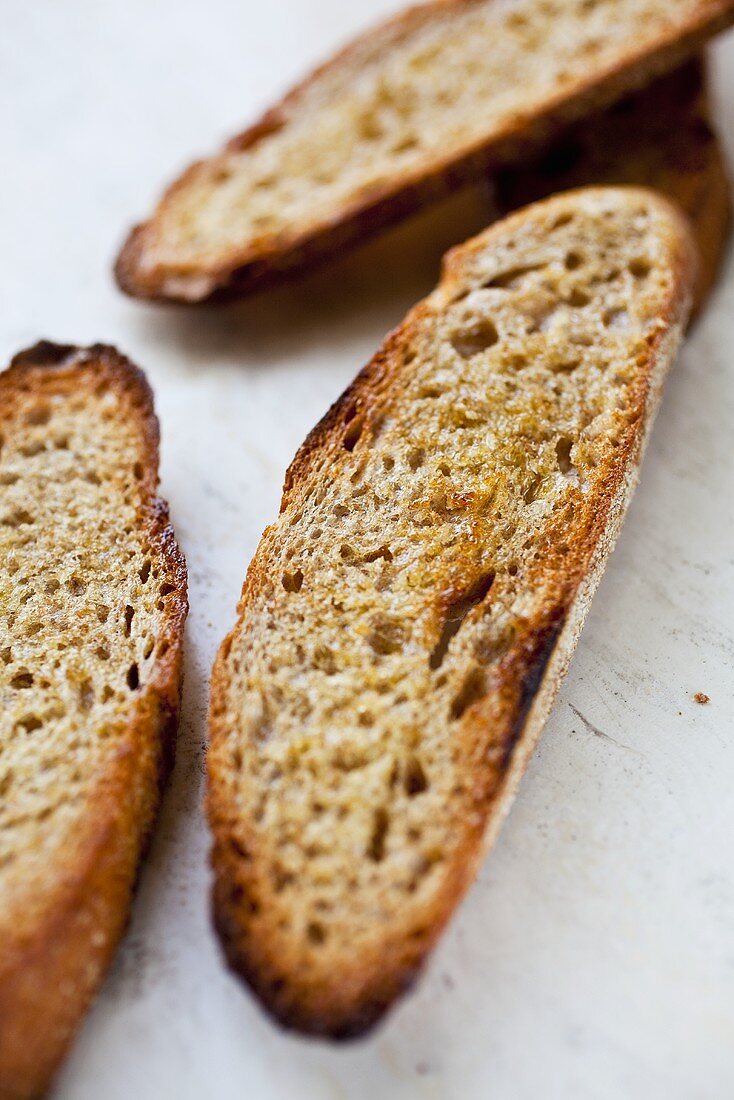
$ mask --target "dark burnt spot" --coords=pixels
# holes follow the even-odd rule
[[[57,366],[78,354],[80,349],[74,345],[66,344],[58,344],[43,338],[35,344],[17,353],[11,361],[11,366]]]
[[[507,766],[515,747],[523,732],[529,711],[540,687],[559,637],[565,624],[567,613],[567,607],[558,607],[553,612],[550,623],[540,629],[534,637],[532,651],[526,659],[527,663],[519,685],[516,715],[505,748],[503,767]]]

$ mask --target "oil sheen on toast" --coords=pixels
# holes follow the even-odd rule
[[[17,356],[0,378],[0,941],[0,1098],[22,1100],[43,1094],[89,1002],[100,983],[125,926],[140,855],[152,827],[161,787],[173,755],[180,688],[183,626],[187,608],[185,564],[174,539],[165,503],[158,498],[158,428],[150,389],[141,372],[109,346],[79,348],[43,342]]]
[[[286,476],[280,516],[265,532],[247,575],[235,628],[223,643],[215,664],[211,693],[208,813],[214,837],[214,916],[228,960],[284,1025],[333,1038],[357,1035],[371,1026],[414,977],[465,891],[495,834],[541,730],[630,497],[662,383],[688,319],[695,281],[696,251],[687,221],[666,199],[642,188],[600,188],[563,194],[514,214],[448,255],[438,289],[413,309],[303,444]]]

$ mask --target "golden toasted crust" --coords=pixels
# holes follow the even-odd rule
[[[476,872],[479,861],[494,839],[540,733],[631,495],[663,381],[688,317],[695,281],[695,248],[686,223],[667,201],[649,191],[631,189],[590,189],[562,195],[514,214],[448,255],[439,288],[412,311],[301,446],[286,476],[280,519],[265,534],[246,576],[236,626],[223,643],[214,667],[211,689],[208,814],[213,833],[214,919],[228,959],[282,1025],[338,1039],[364,1033],[414,979]],[[358,537],[336,527],[327,536],[329,547],[317,561],[295,543],[300,528],[307,543],[319,533],[305,529],[306,510],[318,528],[335,512],[329,486],[351,486],[371,450],[397,461],[394,450],[382,451],[386,421],[411,426],[419,412],[403,407],[406,389],[423,379],[417,355],[428,335],[474,287],[503,286],[485,272],[505,262],[492,260],[493,249],[515,240],[513,278],[524,279],[525,255],[537,253],[539,226],[559,226],[582,211],[606,206],[647,211],[658,220],[658,262],[669,282],[636,356],[624,428],[604,460],[589,467],[591,484],[545,521],[541,552],[529,557],[517,596],[542,594],[489,664],[485,686],[465,696],[451,731],[447,720],[435,786],[449,770],[458,782],[422,821],[425,828],[450,816],[449,856],[437,854],[436,875],[422,896],[420,879],[409,883],[397,908],[390,908],[384,879],[353,908],[363,922],[351,925],[336,884],[332,909],[295,869],[279,878],[272,831],[280,813],[309,795],[315,805],[286,836],[300,850],[302,871],[310,871],[309,837],[328,808],[324,795],[346,783],[343,770],[334,789],[321,782],[340,729],[351,727],[347,711],[334,711],[333,725],[308,732],[275,724],[291,674],[302,684],[306,669],[297,652],[310,644],[312,621],[325,600],[349,607],[346,569],[331,578],[328,562],[345,556],[338,543]],[[407,676],[423,675],[440,625],[472,588],[475,550],[486,568],[494,561],[480,534],[487,505],[469,491],[454,496],[457,531],[466,520],[472,533],[445,586],[440,558],[425,567],[427,634],[415,624],[408,649],[418,654]],[[333,652],[349,654],[328,671],[354,676],[371,699],[376,669],[396,647],[377,646],[376,664],[368,649],[350,650],[348,639],[364,635],[363,620],[345,617],[334,619]],[[348,835],[354,868],[372,858],[396,886],[410,848],[399,848],[392,864],[383,851],[384,831],[377,836],[378,851],[359,856],[360,838],[354,827]],[[284,564],[283,587],[301,600],[295,628],[297,643],[290,657],[278,657],[279,617],[288,613],[279,586]],[[425,715],[416,750],[426,755],[422,737],[441,706],[435,672],[431,687],[419,689],[417,703]],[[389,488],[380,482],[386,543],[361,560],[388,554],[398,539]],[[244,683],[276,687],[254,724],[248,717]],[[333,830],[314,843],[328,853],[351,826],[337,814]],[[466,687],[475,664],[463,655],[455,670]],[[303,925],[314,897],[325,924]],[[419,800],[409,797],[391,816],[408,818]],[[351,491],[337,501],[337,516],[355,506]],[[420,771],[408,794],[428,798]],[[371,798],[368,768],[356,800]],[[423,488],[409,499],[416,510],[433,488]],[[454,381],[457,404],[470,383]],[[319,678],[313,692],[339,690]],[[326,572],[325,590],[307,591]],[[275,686],[275,661],[286,670]],[[272,810],[256,810],[261,793]],[[368,746],[372,728],[358,735]],[[288,773],[291,747],[297,757]],[[411,693],[407,677],[400,692]]]
[[[530,110],[519,111],[498,125],[490,106],[484,108],[487,119],[485,135],[469,147],[460,146],[429,157],[409,170],[395,172],[380,183],[362,187],[356,196],[309,223],[279,230],[275,236],[251,235],[222,248],[207,263],[179,259],[173,262],[156,259],[156,239],[168,210],[204,172],[214,171],[229,153],[252,151],[288,125],[304,98],[340,68],[385,52],[453,9],[462,12],[487,0],[436,0],[410,9],[367,32],[298,85],[256,124],[231,141],[220,155],[194,164],[167,190],[151,219],[132,230],[115,264],[116,281],[125,292],[141,298],[191,303],[213,298],[224,299],[244,295],[298,272],[363,239],[464,184],[502,166],[520,162],[533,150],[545,145],[568,124],[610,104],[684,61],[710,37],[734,21],[733,0],[704,0],[686,14],[674,14],[657,35],[634,50],[629,49],[601,68],[592,55],[583,77],[562,81]],[[528,64],[535,66],[542,53],[542,41],[529,54]],[[516,5],[520,19],[534,3]],[[232,215],[232,234],[236,237],[236,215]]]
[[[4,1100],[21,1100],[43,1095],[106,971],[128,919],[131,896],[139,861],[152,827],[163,783],[173,761],[182,669],[182,637],[187,608],[186,567],[170,526],[167,505],[157,496],[159,435],[150,388],[142,373],[112,347],[98,345],[85,349],[42,342],[16,356],[10,368],[0,375],[0,424],[6,442],[23,431],[22,402],[30,394],[42,400],[52,390],[54,402],[64,401],[89,385],[89,375],[128,408],[126,424],[136,424],[140,448],[134,455],[138,488],[136,537],[144,537],[165,598],[162,626],[155,639],[156,654],[140,691],[127,705],[123,731],[112,757],[96,775],[72,848],[47,869],[41,894],[4,900],[0,928],[0,1097]],[[16,640],[4,637],[3,646]]]
[[[500,172],[495,181],[497,202],[505,213],[555,193],[586,185],[625,184],[655,188],[678,203],[691,220],[700,253],[700,274],[694,305],[694,316],[701,310],[713,288],[730,238],[731,220],[730,184],[723,152],[711,122],[705,58],[699,57],[657,80],[647,88],[624,99],[602,113],[571,128],[539,157],[521,167]]]

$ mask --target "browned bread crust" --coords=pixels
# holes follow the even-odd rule
[[[44,1093],[106,971],[128,919],[132,891],[141,854],[151,830],[164,781],[173,761],[182,669],[182,636],[187,607],[186,567],[172,532],[166,504],[157,495],[159,434],[152,393],[143,373],[113,348],[99,344],[86,349],[42,342],[16,356],[10,368],[0,374],[0,436],[5,444],[0,460],[6,486],[17,477],[4,462],[8,450],[35,456],[28,461],[43,462],[40,442],[22,450],[40,407],[52,430],[59,409],[71,418],[85,416],[79,404],[105,393],[119,423],[137,442],[132,450],[121,449],[129,465],[119,471],[119,482],[107,488],[114,508],[115,493],[131,485],[136,519],[128,537],[131,548],[143,542],[159,608],[150,640],[156,648],[139,672],[139,685],[129,681],[129,696],[119,704],[110,733],[113,750],[96,758],[95,770],[87,776],[88,758],[79,759],[85,810],[51,863],[24,885],[21,876],[8,888],[5,863],[0,871],[0,1097],[4,1100],[26,1100]],[[8,621],[2,624],[1,646],[10,657],[25,641]],[[81,657],[93,660],[88,639],[65,636]],[[42,661],[47,629],[43,622],[32,640]],[[112,648],[114,630],[122,630],[113,606],[106,627]],[[32,736],[51,739],[56,734],[51,718]],[[98,435],[93,418],[82,428],[93,444]],[[5,778],[4,798],[14,799],[13,776]],[[37,523],[62,523],[65,517],[49,514]],[[146,611],[130,594],[132,609],[140,618]],[[13,863],[23,863],[25,852],[13,853]],[[82,522],[78,528],[80,547],[86,531]],[[85,635],[81,617],[73,629]],[[48,624],[55,618],[49,597]],[[20,737],[17,727],[2,736]],[[33,558],[20,569],[33,569]],[[19,801],[16,821],[25,805]]]
[[[599,189],[568,193],[524,209],[449,254],[438,289],[414,308],[300,448],[286,476],[280,517],[265,533],[246,577],[236,625],[218,652],[211,685],[208,815],[213,832],[214,919],[227,957],[282,1025],[339,1039],[366,1031],[414,979],[491,845],[538,738],[630,498],[664,378],[688,318],[695,279],[695,246],[684,218],[662,196],[639,189]]]
[[[572,61],[585,63],[578,75],[555,74],[531,100],[509,114],[504,103],[484,102],[480,108],[487,123],[479,137],[446,142],[444,147],[416,158],[403,168],[397,165],[376,182],[370,180],[323,213],[313,214],[309,203],[298,220],[269,230],[237,229],[248,204],[239,198],[229,217],[227,242],[208,247],[206,220],[193,224],[202,211],[201,188],[208,189],[207,201],[242,170],[242,154],[257,153],[287,130],[310,95],[328,84],[342,70],[355,78],[433,23],[440,24],[486,5],[491,13],[493,0],[437,0],[409,9],[362,35],[292,90],[256,124],[231,141],[221,153],[193,165],[167,190],[151,218],[131,231],[114,268],[121,289],[140,298],[186,302],[243,295],[303,269],[355,243],[467,182],[507,164],[517,163],[576,120],[610,104],[679,64],[734,19],[734,0],[693,0],[688,4],[662,4],[656,14],[662,21],[654,33],[648,33],[640,11],[630,8],[621,18],[636,21],[617,52],[598,62],[598,45],[580,38]],[[575,5],[555,9],[542,0],[518,0],[506,14],[514,22],[509,32],[498,19],[496,35],[525,34],[535,18],[552,22],[577,14]],[[524,60],[529,74],[541,71],[547,34],[540,29]],[[192,252],[169,239],[174,220],[190,242],[189,225],[198,244]],[[494,38],[486,48],[501,66],[501,53]],[[607,3],[606,23],[619,23],[616,12]],[[593,13],[596,3],[581,0],[578,11]],[[506,85],[519,87],[516,71],[508,72]],[[170,212],[183,203],[180,215]],[[233,156],[241,158],[233,168]]]
[[[694,305],[694,315],[700,311],[713,288],[730,239],[731,221],[730,183],[723,151],[712,125],[705,58],[696,58],[594,117],[571,128],[538,157],[523,166],[497,173],[495,194],[501,211],[507,212],[561,191],[594,184],[626,184],[653,187],[678,203],[691,220],[701,257],[700,274]]]

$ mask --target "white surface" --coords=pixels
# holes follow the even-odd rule
[[[231,622],[245,568],[265,523],[275,514],[284,468],[302,437],[412,302],[434,283],[440,250],[482,225],[478,197],[455,200],[442,212],[291,288],[224,311],[166,311],[128,302],[112,287],[109,266],[123,232],[177,168],[239,128],[305,67],[390,4],[385,0],[207,0],[128,0],[126,4],[4,0],[0,66],[3,146],[0,352],[4,358],[37,339],[114,342],[145,368],[156,392],[163,437],[162,486],[189,564],[191,605],[184,705],[177,766],[135,906],[133,924],[57,1086],[57,1100],[236,1098],[419,1098],[716,1100],[734,1095],[734,954],[732,622],[734,534],[731,463],[734,414],[734,264],[675,367],[628,520],[543,739],[498,845],[415,992],[367,1042],[339,1049],[282,1036],[223,966],[208,920],[207,838],[202,819],[202,752],[208,673],[216,645]],[[734,39],[717,56],[723,133],[734,124]],[[696,690],[712,697],[708,707],[692,702]],[[608,736],[597,737],[575,711]]]

